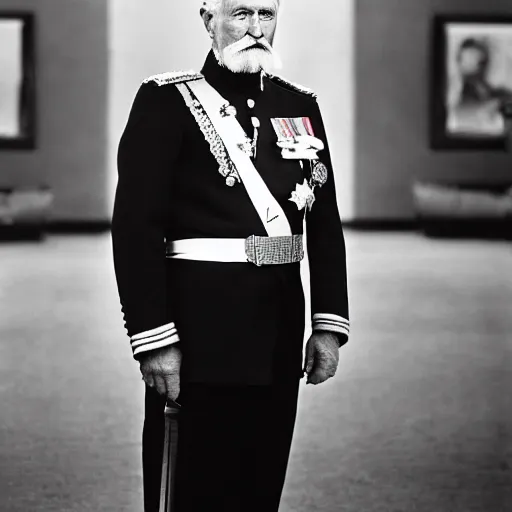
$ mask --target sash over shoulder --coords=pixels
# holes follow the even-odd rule
[[[228,155],[238,172],[240,178],[269,236],[291,236],[291,228],[287,218],[279,203],[272,194],[256,169],[245,147],[247,136],[235,116],[227,112],[226,108],[230,104],[205,79],[189,82],[186,87],[192,92],[197,102],[206,112],[212,124],[213,128],[223,142]]]

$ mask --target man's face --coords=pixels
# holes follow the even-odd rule
[[[219,60],[227,67],[235,72],[255,73],[275,65],[275,57],[272,47],[276,30],[278,5],[277,0],[223,0],[213,22],[213,48]]]
[[[461,53],[459,59],[459,68],[463,76],[473,76],[480,75],[484,70],[485,56],[481,50],[477,48],[465,48]]]

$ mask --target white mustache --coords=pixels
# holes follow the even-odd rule
[[[267,51],[272,54],[273,50],[270,44],[265,38],[255,39],[249,35],[248,35],[240,40],[230,45],[227,49],[229,48],[230,53],[235,54],[253,47],[256,49]]]

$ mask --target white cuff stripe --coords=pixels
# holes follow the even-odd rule
[[[312,327],[313,331],[327,331],[339,333],[344,334],[348,336],[350,331],[350,322],[346,319],[338,315],[325,313],[319,313],[313,315],[312,323]]]
[[[139,340],[135,342],[132,341],[132,348],[136,349],[134,348],[144,345],[149,344],[163,340],[167,338],[170,338],[178,334],[176,328],[173,328],[161,334],[154,336],[149,337]]]
[[[320,321],[330,321],[342,324],[344,324],[348,325],[349,321],[346,319],[338,315],[330,314],[325,314],[321,313],[323,314],[314,314],[312,318],[313,322]]]
[[[175,328],[175,326],[174,322],[171,322],[171,323],[146,331],[137,334],[131,337],[132,342],[135,341],[157,335],[169,330],[173,328]]]
[[[179,342],[179,338],[176,334],[176,336],[154,343],[141,346],[134,350],[134,356],[138,354],[171,345]]]
[[[341,325],[322,323],[319,322],[313,325],[313,331],[327,331],[340,333],[344,334],[349,335],[349,328]]]
[[[329,325],[337,326],[341,326],[347,328],[349,328],[349,324],[347,323],[335,321],[323,320],[318,320],[313,322],[313,325],[315,325],[319,323]]]

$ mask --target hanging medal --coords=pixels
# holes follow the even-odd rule
[[[254,116],[251,116],[251,121],[253,128],[253,136],[251,148],[252,150],[252,158],[256,160],[257,152],[257,148],[259,133],[259,129],[261,124],[258,118]],[[247,100],[248,109],[253,110],[255,106],[255,101],[252,99]]]
[[[255,160],[256,158],[257,151],[257,147],[259,132],[260,122],[258,118],[254,117],[251,118],[251,119],[254,131],[253,133],[252,148],[252,155]]]

